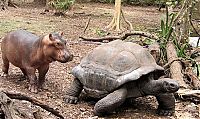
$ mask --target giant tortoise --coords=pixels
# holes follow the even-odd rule
[[[82,60],[80,64],[72,69],[72,73],[75,78],[70,86],[67,90],[64,99],[66,103],[77,103],[80,94],[83,89],[89,96],[101,99],[95,104],[94,111],[94,115],[103,115],[113,111],[118,107],[124,103],[127,98],[135,98],[144,96],[151,95],[155,96],[159,104],[157,111],[159,115],[173,115],[175,108],[175,99],[173,93],[179,89],[179,84],[175,80],[168,78],[164,78],[160,77],[164,74],[164,70],[161,66],[157,65],[153,57],[146,49],[139,45],[134,43],[121,41],[122,40],[116,40],[109,43],[97,47],[89,53]]]

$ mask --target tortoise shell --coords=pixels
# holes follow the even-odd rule
[[[94,91],[92,92],[99,94],[99,93],[103,94],[114,90],[120,86],[128,82],[133,81],[138,79],[142,76],[155,71],[163,72],[164,70],[161,66],[157,65],[154,58],[153,57],[146,49],[139,45],[131,42],[125,42],[120,40],[116,40],[109,43],[101,45],[102,46],[97,47],[86,55],[82,60],[80,64],[74,68],[73,67],[72,73],[74,76],[78,78],[83,85],[85,90],[90,90],[90,92]]]

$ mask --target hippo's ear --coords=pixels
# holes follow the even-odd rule
[[[49,38],[52,42],[54,40],[52,34],[49,34]]]

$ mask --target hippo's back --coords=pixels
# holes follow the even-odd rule
[[[2,39],[1,48],[3,58],[7,58],[10,62],[16,66],[21,65],[22,65],[22,58],[26,59],[30,56],[29,55],[34,43],[39,37],[31,33],[24,30],[17,30],[9,33]]]
[[[21,42],[23,42],[21,43],[25,42],[23,43],[32,42],[38,39],[39,37],[27,31],[23,30],[15,30],[17,31],[13,31],[9,33],[3,38],[2,43],[5,44],[10,42],[13,43],[18,43],[16,45]]]

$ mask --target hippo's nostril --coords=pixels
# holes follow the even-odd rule
[[[63,57],[63,59],[65,62],[72,61],[73,57],[73,55],[69,54],[65,54]]]

